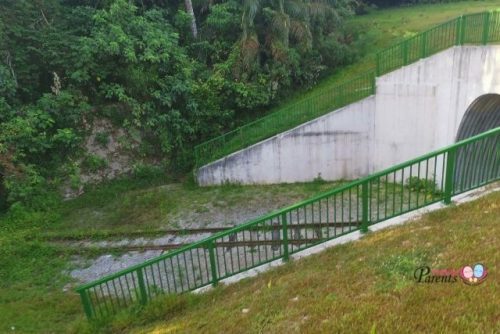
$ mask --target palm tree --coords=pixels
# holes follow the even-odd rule
[[[185,0],[185,3],[186,11],[191,18],[191,29],[193,37],[194,38],[196,39],[198,35],[198,31],[197,26],[196,19],[193,8],[192,1],[190,0]]]
[[[243,0],[242,28],[243,32],[241,40],[241,56],[243,62],[247,67],[256,60],[260,46],[255,25],[255,18],[260,13],[265,14],[266,18],[270,18],[269,25],[265,27],[265,31],[260,33],[265,34],[265,46],[270,52],[273,58],[282,60],[286,56],[286,52],[292,39],[303,48],[308,49],[312,47],[313,34],[310,28],[313,20],[323,20],[333,17],[337,22],[344,14],[343,12],[354,0]]]

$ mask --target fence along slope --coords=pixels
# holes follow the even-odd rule
[[[138,302],[143,304],[158,294],[187,292],[212,284],[239,273],[279,259],[287,260],[291,254],[357,230],[366,231],[371,225],[439,201],[450,202],[453,196],[500,179],[500,127],[439,150],[401,164],[262,217],[148,261],[82,286],[78,288],[86,315],[90,318],[102,318]],[[231,247],[230,241],[244,241],[243,246]]]
[[[194,150],[196,167],[200,167],[206,164],[277,134],[287,130],[332,111],[372,95],[376,93],[375,77],[385,74],[454,46],[469,44],[484,44],[500,42],[500,12],[496,11],[462,16],[437,26],[379,52],[376,57],[376,62],[373,69],[347,82],[308,98],[288,107],[195,146]]]

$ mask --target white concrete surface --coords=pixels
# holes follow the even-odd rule
[[[369,136],[373,131],[375,98],[372,96],[304,124],[214,162],[200,168],[197,173],[199,185],[209,185],[230,182],[249,184],[284,183],[311,180],[319,176],[327,180],[352,179],[369,172],[370,142]]]
[[[480,96],[490,93],[500,93],[500,46],[466,46],[452,48],[385,75],[377,79],[376,94],[375,130],[372,137],[375,143],[370,166],[371,173],[454,143],[462,119],[469,106]]]
[[[211,163],[200,168],[197,173],[199,185],[213,185],[228,182],[247,184],[262,184],[310,181],[319,176],[326,180],[355,179],[453,143],[465,112],[473,101],[484,94],[493,93],[500,94],[500,45],[454,47],[378,78],[376,84],[376,95],[352,104]]]

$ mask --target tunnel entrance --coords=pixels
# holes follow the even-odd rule
[[[500,175],[500,153],[499,149],[500,135],[496,135],[484,140],[479,140],[472,144],[457,149],[454,188],[456,193],[460,192],[465,189],[481,185],[491,179],[496,178]],[[457,133],[456,142],[461,141],[489,130],[500,127],[500,95],[496,94],[487,94],[479,97],[468,108],[462,120]]]
[[[500,95],[496,94],[487,94],[479,97],[469,106],[461,122],[457,135],[456,141],[460,141],[478,134],[500,126]]]

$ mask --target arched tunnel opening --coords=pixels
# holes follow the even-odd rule
[[[457,149],[456,157],[455,178],[454,183],[456,192],[475,186],[479,186],[491,179],[496,178],[500,175],[500,151],[499,147],[500,139],[500,135],[495,135],[483,140],[479,140],[469,145]],[[456,142],[461,141],[495,128],[500,127],[500,94],[485,94],[476,99],[469,107],[465,113],[456,136]]]
[[[458,130],[456,141],[460,141],[500,126],[500,94],[487,94],[479,97],[471,104],[465,113]]]

